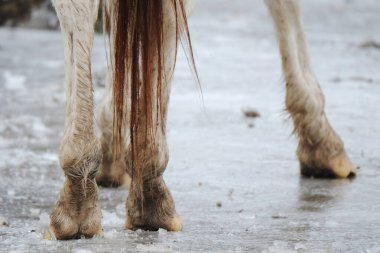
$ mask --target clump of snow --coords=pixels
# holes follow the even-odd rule
[[[38,228],[36,229],[40,232],[43,232],[47,230],[49,226],[50,222],[50,217],[46,212],[42,212],[39,216]]]
[[[125,217],[126,215],[126,209],[124,203],[122,204],[118,204],[116,207],[116,214],[120,217]]]
[[[328,220],[327,222],[326,220],[325,227],[330,228],[335,228],[339,227],[339,223],[333,220]]]
[[[93,253],[95,252],[88,249],[73,249],[72,252],[75,253]]]
[[[113,239],[117,237],[117,232],[114,228],[113,230],[105,230],[103,233],[104,238],[109,239]]]
[[[109,212],[105,210],[102,210],[103,221],[103,225],[108,226],[117,226],[119,227],[123,225],[124,221],[125,220],[121,218],[114,212]]]
[[[10,73],[12,72],[7,71],[3,73],[3,78],[4,76],[5,82],[4,87],[9,90],[12,91],[16,91],[25,90],[25,85],[24,85],[26,78],[25,76],[17,75]]]
[[[136,248],[138,251],[155,252],[173,252],[172,248],[168,245],[160,244],[138,244],[136,247]]]
[[[380,245],[372,247],[370,249],[366,249],[365,252],[366,253],[379,253],[380,251]]]
[[[7,191],[7,195],[10,197],[14,197],[15,195],[15,190],[13,189],[8,189]]]
[[[35,217],[38,216],[39,216],[39,215],[41,211],[39,208],[30,208],[30,214]]]
[[[305,244],[301,243],[296,243],[294,247],[296,251],[297,249],[297,251],[300,250],[306,250],[307,248]]]
[[[42,121],[40,118],[34,117],[32,120],[31,124],[31,128],[33,132],[33,134],[37,137],[42,137],[46,134],[50,132],[50,129],[46,127],[46,126]]]
[[[44,153],[39,156],[41,157],[45,160],[51,161],[54,162],[58,161],[58,157],[57,153],[50,153],[46,152],[48,153]]]
[[[273,244],[274,245],[270,247],[266,250],[262,251],[262,253],[296,253],[297,251],[290,249],[290,248],[287,242],[283,241],[274,241]]]
[[[167,230],[160,228],[158,231],[159,235],[165,235],[169,232]]]
[[[45,67],[50,68],[54,68],[52,69],[62,67],[62,63],[61,61],[53,60],[44,60],[46,61],[42,61],[41,64],[42,65]]]

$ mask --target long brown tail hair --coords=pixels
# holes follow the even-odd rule
[[[141,197],[143,192],[143,169],[137,157],[141,157],[137,143],[148,143],[152,140],[140,140],[153,135],[147,133],[153,129],[153,106],[162,117],[161,89],[165,81],[164,54],[164,21],[165,15],[170,15],[164,11],[164,1],[170,1],[175,15],[176,31],[176,39],[182,41],[192,71],[199,85],[199,81],[194,61],[185,7],[182,0],[114,0],[111,8],[112,20],[105,18],[105,24],[111,32],[111,42],[114,46],[113,55],[113,87],[114,115],[113,130],[114,144],[113,151],[115,160],[124,152],[124,131],[126,112],[126,100],[130,106],[129,130],[130,138],[130,149],[131,153],[130,160],[132,182],[137,183]],[[127,81],[129,85],[129,90],[125,89]],[[176,46],[173,50],[177,50],[178,42]],[[157,93],[153,91],[156,87]],[[157,98],[152,97],[157,94]],[[153,72],[157,71],[156,76]]]

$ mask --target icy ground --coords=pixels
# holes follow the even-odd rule
[[[46,228],[50,212],[64,178],[57,159],[58,144],[63,130],[65,100],[62,40],[60,32],[0,29],[0,218],[0,252],[266,252],[352,252],[379,253],[380,247],[380,51],[375,42],[380,40],[380,3],[376,0],[312,0],[302,1],[304,23],[314,66],[326,96],[326,110],[332,124],[344,140],[349,156],[360,168],[358,177],[354,180],[316,180],[300,178],[295,154],[296,140],[291,134],[292,126],[283,110],[284,91],[277,48],[270,20],[262,1],[236,0],[201,0],[190,20],[195,53],[203,88],[204,108],[183,56],[178,61],[171,100],[168,134],[171,158],[165,177],[176,201],[176,207],[183,220],[184,230],[178,233],[156,232],[131,232],[122,230],[125,215],[124,204],[127,194],[125,189],[101,189],[101,201],[105,238],[62,242],[42,240],[41,231]],[[94,52],[94,72],[96,96],[100,97],[103,91],[104,61],[103,36],[96,36]],[[242,112],[246,107],[256,109],[262,116],[253,120],[245,118]]]

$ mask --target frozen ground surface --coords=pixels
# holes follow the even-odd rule
[[[0,215],[10,226],[0,226],[0,252],[266,252],[354,252],[379,253],[380,248],[380,50],[375,47],[360,47],[364,42],[380,40],[380,3],[376,0],[303,0],[303,18],[314,66],[326,96],[326,110],[332,124],[344,140],[349,156],[360,168],[358,177],[354,180],[316,180],[300,178],[295,154],[296,140],[291,134],[292,127],[283,110],[284,92],[276,43],[271,23],[262,1],[234,0],[206,0],[200,2],[191,20],[193,43],[203,88],[205,108],[182,55],[177,66],[171,102],[168,134],[171,158],[165,177],[176,201],[177,210],[183,218],[184,229],[181,233],[151,232],[129,232],[122,229],[125,214],[124,205],[127,194],[125,189],[101,189],[101,201],[105,238],[62,242],[42,240],[41,232],[47,225],[48,215],[57,197],[63,178],[57,157],[58,144],[63,130],[65,100],[62,40],[60,32],[0,29]],[[97,36],[94,50],[94,70],[96,97],[100,97],[103,91],[104,57],[103,37]],[[253,122],[244,118],[242,111],[246,107],[257,109],[262,116]]]

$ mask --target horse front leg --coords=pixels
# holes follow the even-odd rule
[[[350,161],[345,151],[343,143],[338,135],[331,126],[326,116],[324,109],[324,96],[317,80],[311,67],[304,35],[300,19],[299,9],[297,0],[266,0],[268,8],[273,18],[279,41],[279,46],[282,59],[282,67],[286,82],[286,107],[293,120],[295,131],[299,138],[297,153],[301,168],[301,172],[303,176],[326,177],[335,177],[344,178],[356,173],[356,169]]]
[[[78,238],[82,236],[91,237],[102,234],[101,217],[101,212],[98,202],[98,189],[95,180],[95,176],[102,159],[102,155],[100,143],[95,134],[93,110],[93,91],[91,73],[91,52],[94,34],[94,23],[97,17],[98,7],[98,0],[54,0],[54,5],[59,18],[64,39],[64,43],[67,95],[66,118],[64,135],[61,141],[59,156],[61,166],[65,175],[65,181],[57,202],[51,213],[51,222],[48,237],[59,239],[67,239]]]

